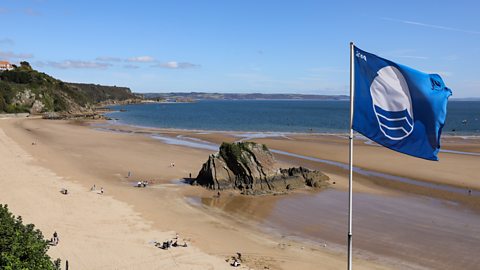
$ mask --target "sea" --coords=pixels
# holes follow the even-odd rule
[[[478,249],[480,236],[480,214],[454,201],[406,193],[390,196],[380,193],[355,193],[353,206],[354,242],[355,256],[386,262],[400,269],[477,269],[480,264]],[[204,100],[193,103],[162,103],[112,106],[108,116],[114,119],[114,123],[147,127],[196,130],[241,131],[256,133],[270,132],[325,133],[348,133],[349,101],[293,100]],[[347,222],[348,193],[342,190],[328,189],[317,193],[303,193],[280,197],[260,224],[260,228],[268,233],[277,234],[287,239],[297,239],[344,253]],[[448,112],[443,133],[462,136],[480,136],[480,101],[449,101]],[[421,186],[425,186],[468,196],[480,196],[475,189],[471,194],[464,189],[440,185],[354,168],[356,173]],[[245,211],[248,216],[249,209],[254,209],[259,205],[245,197],[245,207],[238,207],[236,200],[232,200],[232,204],[218,205],[210,198],[187,198],[194,204],[221,208],[230,211]],[[174,138],[158,136],[154,137],[167,143],[216,151],[219,145],[199,140],[192,141],[180,135]],[[345,164],[303,156],[271,149],[276,154],[285,155],[316,162],[322,166],[326,164],[346,169]],[[474,154],[461,151],[454,154]]]
[[[349,101],[303,100],[203,100],[191,103],[162,103],[119,105],[110,107],[113,111],[106,115],[116,120],[117,123],[122,124],[147,127],[181,129],[198,130],[233,131],[260,132],[285,132],[308,133],[347,133],[349,121]],[[442,134],[469,136],[467,135],[480,135],[480,101],[450,101],[448,105],[446,122]]]

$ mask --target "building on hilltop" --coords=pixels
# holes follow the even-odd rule
[[[13,69],[13,65],[10,62],[6,61],[0,61],[0,71],[11,70]]]

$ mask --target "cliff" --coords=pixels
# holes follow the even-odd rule
[[[128,88],[124,87],[94,85],[92,84],[67,83],[35,70],[31,68],[28,62],[21,62],[21,67],[16,67],[12,70],[0,71],[0,112],[9,113],[17,113],[28,112],[34,114],[38,114],[48,112],[61,112],[67,114],[86,114],[93,113],[93,106],[100,102],[110,100],[118,100],[135,99],[136,97]]]
[[[237,189],[246,194],[259,194],[281,192],[307,186],[318,188],[327,187],[329,178],[324,174],[318,171],[312,171],[302,167],[285,169],[276,169],[274,157],[265,145],[248,142],[238,142],[236,143],[224,143],[221,145],[218,153],[210,155],[208,159],[203,165],[196,178],[192,182],[192,184],[197,184],[214,190]]]

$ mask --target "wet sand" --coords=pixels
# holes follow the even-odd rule
[[[439,164],[457,173],[459,177],[437,180],[440,174],[436,171],[428,173],[434,177],[426,182],[412,172],[419,171],[425,163],[422,159],[412,170],[401,172],[407,176],[395,175],[399,170],[387,170],[382,163],[371,164],[365,167],[370,169],[358,168],[355,179],[361,183],[355,187],[354,206],[355,246],[357,255],[368,258],[380,257],[401,268],[456,269],[475,269],[480,262],[476,255],[479,238],[480,219],[479,212],[480,191],[471,188],[473,169],[469,166],[480,160],[478,155],[478,138],[461,138],[447,137],[446,144],[453,153],[442,153]],[[266,230],[274,228],[278,234],[299,237],[304,241],[314,241],[341,249],[344,242],[346,228],[347,196],[342,178],[345,174],[345,163],[329,159],[316,158],[314,153],[303,148],[298,149],[298,143],[319,143],[343,146],[342,136],[294,135],[280,135],[250,134],[191,132],[166,130],[156,137],[166,143],[204,149],[215,149],[221,141],[233,141],[245,138],[259,142],[267,143],[279,160],[289,163],[320,169],[340,180],[334,189],[316,194],[299,194],[277,199],[272,208],[270,203],[268,215],[257,213],[255,209],[265,209],[266,200],[262,198],[240,198],[214,199],[207,197],[195,200],[203,205],[220,209],[238,217],[256,219]],[[361,140],[358,146],[369,147],[375,151],[386,151],[385,156],[392,155],[392,152]],[[453,169],[459,155],[468,162],[464,172]],[[272,149],[274,146],[284,150]],[[468,149],[464,149],[464,145],[469,145]]]
[[[11,120],[0,124],[5,133],[30,154],[38,166],[45,167],[64,177],[64,184],[74,181],[86,190],[93,184],[105,187],[109,197],[127,204],[145,223],[162,232],[178,231],[203,252],[225,259],[239,250],[251,260],[246,263],[251,267],[277,269],[318,269],[318,262],[322,260],[322,269],[337,269],[345,266],[346,203],[345,192],[347,185],[346,171],[336,163],[345,164],[346,140],[342,135],[279,134],[274,135],[200,132],[112,126],[95,123],[93,127],[84,122],[74,122],[35,120]],[[471,269],[478,264],[475,246],[478,242],[478,225],[479,198],[473,163],[478,165],[479,156],[442,153],[440,162],[434,164],[409,158],[358,139],[356,143],[358,165],[360,169],[428,183],[423,185],[394,181],[376,175],[356,173],[354,188],[354,249],[356,257],[356,268],[372,269],[388,267],[420,269],[424,267],[438,269]],[[179,180],[191,174],[195,176],[208,154],[214,152],[219,142],[239,140],[243,138],[265,143],[272,149],[295,155],[275,154],[281,167],[294,164],[324,170],[335,183],[330,190],[318,193],[299,191],[286,196],[269,196],[255,197],[239,196],[234,192],[222,192],[221,199],[212,199],[213,192],[201,188],[182,185]],[[448,138],[446,145],[455,151],[478,151],[478,138]],[[152,180],[156,184],[146,189],[133,188],[133,183],[140,179]],[[473,195],[469,196],[465,191],[473,186]],[[126,178],[128,171],[134,172],[132,178]],[[439,185],[447,190],[437,189],[430,185]],[[329,161],[322,164],[318,159]]]
[[[10,154],[2,155],[2,168],[5,172],[0,179],[4,188],[0,192],[2,203],[8,203],[15,214],[23,216],[26,222],[33,222],[48,235],[54,228],[60,234],[62,244],[49,251],[52,256],[68,259],[71,265],[84,265],[86,269],[116,269],[134,267],[141,269],[171,269],[176,264],[175,268],[194,269],[222,269],[229,266],[225,260],[239,252],[243,254],[244,264],[255,269],[336,269],[345,267],[345,253],[329,249],[314,243],[307,246],[294,240],[285,241],[277,236],[259,231],[257,224],[246,219],[240,220],[231,216],[226,211],[194,206],[187,201],[185,197],[211,197],[213,193],[202,188],[183,185],[177,180],[196,173],[211,151],[165,144],[144,134],[130,134],[99,131],[80,122],[50,121],[38,119],[0,120],[0,126],[5,135],[4,150]],[[190,247],[187,252],[176,250],[166,253],[152,246],[151,240],[163,241],[176,233],[188,242]],[[381,260],[356,257],[354,261],[357,269],[388,269],[392,267]],[[266,216],[273,208],[277,199],[273,198],[263,205],[258,216]],[[144,189],[132,187],[137,180],[149,180],[155,184]],[[104,188],[105,192],[102,197],[89,191],[92,184]],[[20,161],[15,158],[23,151],[29,156],[28,160]],[[67,197],[59,193],[63,186],[72,191]],[[132,171],[132,176],[127,178],[128,171]],[[22,188],[16,187],[13,183],[18,183]]]
[[[476,255],[480,238],[480,215],[454,202],[406,194],[396,194],[396,196],[387,196],[383,194],[357,193],[354,197],[354,247],[357,256],[382,258],[397,265],[401,269],[419,268],[424,267],[428,269],[477,269],[480,259]],[[347,219],[348,193],[334,189],[329,189],[319,193],[301,193],[289,195],[278,199],[268,215],[260,217],[253,212],[264,204],[264,200],[243,199],[244,201],[226,199],[222,200],[205,198],[198,202],[206,206],[219,208],[232,214],[256,218],[265,230],[271,230],[285,237],[301,239],[301,241],[323,243],[334,249],[344,248]]]

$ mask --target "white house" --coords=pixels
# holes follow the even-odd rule
[[[13,69],[13,67],[11,63],[7,61],[0,61],[0,71],[11,70]]]

